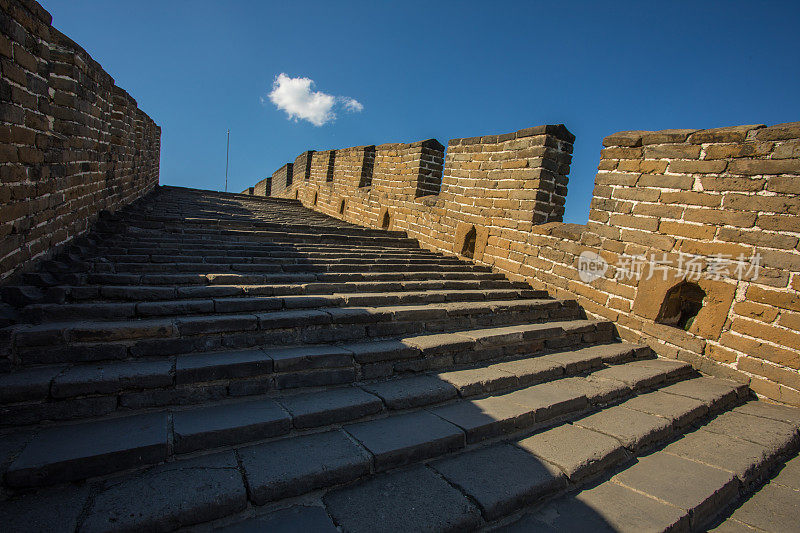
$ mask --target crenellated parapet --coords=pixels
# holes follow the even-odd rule
[[[435,140],[303,153],[309,179],[296,181],[284,190],[273,190],[273,196],[299,199],[305,206],[359,225],[403,231],[427,248],[465,257],[560,297],[576,299],[588,313],[615,321],[619,335],[627,340],[647,343],[663,356],[689,361],[700,370],[746,382],[760,395],[800,406],[800,214],[800,122],[772,126],[754,125],[699,130],[625,131],[604,138],[587,225],[562,223],[574,137],[563,125],[541,126],[504,134],[450,140],[446,150]],[[374,148],[372,176],[367,162]]]

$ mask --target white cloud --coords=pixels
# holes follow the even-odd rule
[[[363,110],[363,105],[355,99],[347,97],[339,97],[346,110],[350,112],[359,112]]]
[[[316,126],[322,126],[336,118],[335,108],[342,107],[348,112],[359,112],[363,110],[363,105],[355,99],[349,97],[335,96],[319,91],[313,91],[314,81],[309,78],[303,77],[292,78],[282,72],[275,79],[272,90],[269,94],[269,100],[279,109],[285,111],[290,119],[308,121]]]

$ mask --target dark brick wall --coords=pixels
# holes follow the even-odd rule
[[[142,196],[159,183],[160,129],[138,106],[132,97],[114,84],[113,78],[78,45],[51,25],[52,17],[39,4],[30,0],[0,0],[0,96],[0,263],[0,279],[7,278],[86,230],[101,210],[113,211]]]

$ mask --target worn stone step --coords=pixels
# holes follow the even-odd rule
[[[205,274],[201,273],[187,274],[172,274],[102,273],[76,274],[75,278],[82,286],[91,285],[101,286],[105,285],[124,286],[134,285],[145,286],[155,286],[212,285],[216,284],[229,285],[259,285],[263,284],[298,285],[315,283],[427,282],[436,283],[452,281],[509,283],[501,274],[486,272],[477,272],[421,271],[419,272],[385,272],[319,273],[298,273],[248,274],[232,272]],[[58,281],[51,276],[48,282],[49,274],[35,273],[27,273],[22,277],[32,286],[58,286]],[[512,282],[513,288],[530,288],[527,284]]]
[[[188,525],[231,515],[244,509],[247,498],[257,506],[321,488],[335,487],[321,497],[324,508],[295,507],[229,526],[231,530],[265,523],[296,530],[303,525],[327,528],[329,517],[349,531],[375,531],[375,515],[384,517],[381,523],[388,530],[443,530],[453,526],[461,530],[474,530],[518,508],[557,493],[565,487],[578,487],[553,453],[564,455],[562,446],[568,443],[583,456],[601,460],[604,470],[628,463],[621,455],[620,446],[601,434],[579,429],[558,434],[556,429],[573,427],[567,424],[521,440],[469,450],[450,457],[388,473],[369,475],[371,458],[355,441],[336,431],[285,439],[238,449],[240,468],[233,453],[227,452],[171,462],[162,467],[109,479],[90,502],[88,491],[69,488],[56,493],[44,491],[15,497],[0,504],[0,516],[12,516],[16,525],[28,510],[52,501],[45,509],[56,506],[66,529],[74,529],[88,504],[89,514],[82,524],[89,530],[123,526],[131,529],[152,528],[164,524]],[[651,490],[646,483],[665,474],[661,469],[652,475],[647,470],[664,466],[658,461],[641,461],[608,481],[573,496],[568,496],[537,509],[509,527],[513,531],[550,526],[575,530],[627,530],[670,524],[688,525],[685,510],[641,494],[640,490]],[[708,480],[724,479],[700,461],[689,475],[682,456],[676,454],[669,464],[668,481],[678,485],[669,498],[682,498],[684,506],[703,509],[696,501],[713,486]],[[181,492],[169,489],[177,484],[196,495],[187,503]],[[792,432],[785,431],[786,439],[796,438],[798,427],[785,424]],[[686,476],[691,475],[692,491],[686,491]],[[289,462],[272,460],[275,456],[291,458]],[[534,444],[530,439],[547,434]],[[336,487],[361,478],[357,483]],[[555,464],[537,453],[553,458]]]
[[[178,285],[152,285],[146,284],[57,286],[56,288],[64,292],[64,300],[69,303],[107,301],[134,301],[175,300],[191,298],[213,298],[219,296],[264,296],[309,295],[367,293],[390,293],[453,290],[521,290],[532,291],[529,286],[498,280],[438,280],[416,281],[371,281],[298,283],[294,284],[261,284],[264,276],[224,275],[209,275],[210,285],[205,285],[186,287]],[[547,294],[543,291],[525,292],[525,297],[547,298]]]
[[[375,255],[370,255],[343,257],[288,257],[256,256],[245,253],[237,253],[221,255],[209,255],[185,253],[167,253],[157,254],[152,252],[145,254],[134,254],[129,252],[124,254],[108,254],[85,259],[91,263],[154,263],[162,265],[167,264],[193,263],[230,264],[248,263],[260,265],[318,265],[322,266],[333,265],[392,265],[400,266],[413,265],[464,265],[456,258],[429,256],[418,257],[414,255],[409,255],[397,257],[383,257]]]
[[[97,364],[60,365],[23,370],[0,376],[2,425],[28,425],[44,420],[101,416],[111,412],[162,406],[201,403],[223,398],[258,395],[281,389],[333,385],[374,378],[376,364],[386,377],[410,370],[415,359],[424,358],[422,348],[442,353],[451,349],[451,366],[472,361],[463,354],[472,347],[468,339],[452,335],[436,335],[429,338],[418,336],[400,340],[274,349],[256,349],[173,356],[155,359]],[[378,381],[361,388],[382,398],[390,410],[416,407],[457,396],[468,397],[526,386],[612,364],[650,357],[652,352],[645,347],[619,343],[549,353],[538,357],[499,362],[468,369],[445,371],[423,376]],[[603,391],[603,387],[593,384],[591,390]]]
[[[88,472],[85,477],[121,470],[114,465],[127,465],[125,457],[139,452],[123,450],[124,437],[109,442],[109,434],[146,421],[146,427],[158,427],[167,420],[172,420],[171,441],[164,445],[177,454],[243,443],[287,434],[293,429],[301,430],[354,420],[381,412],[390,412],[399,408],[418,407],[455,400],[445,407],[398,418],[392,417],[345,426],[346,431],[361,442],[375,457],[375,468],[383,469],[420,458],[433,450],[438,454],[476,440],[461,422],[462,418],[451,419],[446,415],[459,406],[471,409],[475,402],[458,400],[459,390],[445,380],[441,382],[452,391],[449,395],[429,395],[412,403],[398,404],[397,398],[386,394],[386,387],[376,389],[370,385],[303,394],[211,405],[199,408],[174,410],[169,414],[138,415],[68,426],[58,426],[42,431],[9,468],[8,483],[12,486],[32,486],[46,484],[52,470],[58,482],[82,478],[80,472]],[[496,404],[513,405],[514,409],[536,407],[536,414],[531,410],[527,425],[557,416],[564,410],[578,410],[586,407],[587,401],[564,405],[559,396],[547,391],[558,389],[561,379],[550,383],[524,388],[515,393],[492,397]],[[459,428],[431,441],[424,428],[427,424],[432,428]],[[122,463],[110,460],[107,472],[100,472],[103,463],[97,456],[113,453],[123,457]],[[82,435],[83,448],[71,441],[65,450],[60,440],[78,434]],[[405,390],[404,384],[415,378],[402,378],[395,382],[395,390]],[[635,352],[638,347],[626,345],[617,348],[616,353]],[[55,463],[42,463],[49,450],[54,450]],[[401,433],[407,443],[400,446],[393,439]],[[509,368],[509,375],[515,376],[517,383],[524,382],[525,374],[512,374]],[[576,395],[572,388],[566,388],[566,395],[571,398]],[[414,436],[402,428],[416,428]],[[90,466],[84,471],[79,467],[85,462]],[[570,360],[569,354],[563,354],[566,362]],[[563,377],[567,362],[559,376]],[[74,385],[74,378],[66,381]],[[608,354],[608,349],[597,352]],[[619,361],[617,355],[610,360]],[[481,437],[492,436],[484,432]]]
[[[162,287],[104,287],[98,291],[100,300],[95,302],[36,304],[25,306],[20,315],[27,322],[37,323],[88,318],[96,319],[106,317],[147,318],[158,316],[205,314],[309,308],[326,308],[336,306],[378,306],[423,304],[465,301],[528,299],[546,297],[546,293],[529,289],[496,288],[482,289],[398,290],[400,291],[292,294],[288,290],[283,294],[275,295],[275,286],[263,286],[264,294],[259,294],[262,287],[254,286],[215,285],[176,288]],[[124,310],[132,314],[120,315]]]
[[[397,472],[375,475],[364,481],[328,492],[323,498],[326,510],[336,523],[350,531],[374,531],[373,516],[390,516],[392,527],[400,527],[405,530],[437,530],[461,519],[463,508],[439,508],[436,501],[429,502],[415,498],[420,486],[431,485],[429,475],[432,470],[448,483],[441,488],[452,497],[461,496],[463,505],[480,515],[467,529],[472,530],[494,522],[524,507],[561,493],[620,465],[629,464],[633,455],[615,438],[570,424],[563,424],[526,438],[476,448],[428,463],[427,468],[416,466]],[[515,525],[519,531],[549,530],[544,523],[533,527],[527,516],[521,523]],[[554,528],[558,530],[582,531],[608,530],[597,526]],[[652,472],[649,478],[658,485],[659,472]],[[377,488],[391,485],[393,490],[387,491]],[[609,501],[621,507],[627,502]],[[647,398],[649,393],[635,398]],[[544,519],[550,516],[542,512]]]
[[[663,448],[640,458],[608,479],[604,479],[574,494],[570,494],[534,510],[501,531],[562,530],[608,531],[677,530],[702,531],[718,521],[720,513],[758,487],[755,481],[764,479],[787,459],[795,456],[800,445],[800,415],[797,410],[758,402],[749,402],[717,417]],[[785,526],[793,521],[777,521],[781,511],[779,504],[773,509],[751,507],[737,515],[735,511],[727,526],[718,530],[749,530],[753,527],[769,531]],[[786,499],[787,494],[769,488],[762,493],[764,502],[790,502],[797,499],[797,492]],[[713,400],[705,399],[706,406],[712,408]]]
[[[610,323],[589,321],[558,322],[546,327],[538,323],[525,326],[508,326],[501,332],[495,326],[576,316],[578,309],[552,300],[519,300],[510,302],[498,301],[460,302],[409,306],[353,307],[279,310],[250,314],[224,314],[131,320],[113,320],[86,322],[58,322],[16,327],[14,335],[16,356],[24,364],[111,360],[220,349],[224,347],[239,348],[267,345],[286,345],[382,338],[445,331],[454,331],[482,325],[495,327],[470,333],[471,337],[457,337],[458,342],[479,342],[476,351],[485,355],[503,348],[491,346],[492,342],[506,345],[526,343],[527,349],[536,344],[560,342],[567,345],[598,341],[609,341],[613,335]],[[134,304],[104,304],[97,316],[105,318],[126,317],[135,312]],[[87,319],[93,304],[84,304]],[[442,358],[431,357],[428,363],[435,364]]]
[[[324,264],[240,263],[138,263],[125,262],[115,263],[96,262],[89,265],[91,273],[106,273],[110,272],[121,273],[215,273],[242,272],[263,274],[274,273],[357,273],[367,270],[371,272],[417,271],[488,272],[488,267],[473,265],[450,263],[442,263],[433,261],[415,263],[407,262],[390,262],[375,264],[345,264],[333,262]]]

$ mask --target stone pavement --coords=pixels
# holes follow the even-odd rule
[[[237,531],[437,531],[566,529],[592,531],[791,529],[797,502],[797,452],[800,445],[800,411],[755,400],[741,384],[699,375],[687,363],[657,358],[647,347],[618,342],[610,322],[588,319],[575,302],[558,300],[476,265],[422,249],[402,234],[361,228],[307,210],[294,201],[164,187],[114,216],[104,216],[91,233],[17,283],[0,288],[6,306],[0,338],[9,358],[0,380],[0,466],[3,476],[0,522],[13,531],[168,531],[182,528]]]

